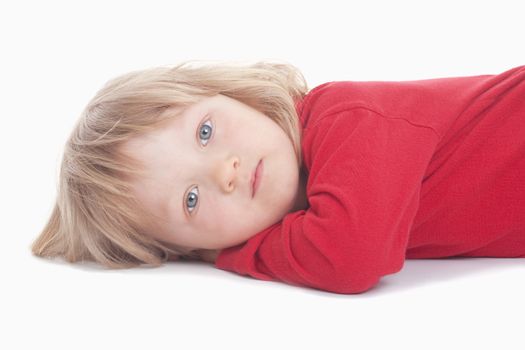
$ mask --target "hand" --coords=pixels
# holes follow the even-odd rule
[[[202,250],[198,250],[197,253],[203,261],[209,262],[211,263],[215,263],[215,261],[221,250],[219,249],[209,250],[211,249],[200,249]]]

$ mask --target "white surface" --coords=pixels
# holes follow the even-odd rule
[[[400,273],[386,277],[373,289],[361,295],[342,295],[238,276],[201,262],[174,262],[161,268],[108,271],[99,268],[44,261],[30,256],[29,246],[48,219],[55,197],[57,174],[63,144],[84,105],[109,78],[131,70],[173,63],[188,59],[284,59],[300,68],[311,86],[330,80],[406,80],[451,76],[499,73],[525,63],[525,23],[519,1],[477,2],[442,1],[433,3],[399,1],[353,5],[349,1],[295,2],[170,1],[120,2],[13,1],[0,3],[0,77],[2,134],[0,148],[2,162],[0,208],[2,227],[0,250],[2,277],[0,305],[0,349],[101,349],[206,348],[253,349],[282,348],[375,349],[392,348],[415,349],[524,349],[523,322],[525,312],[525,260],[519,259],[408,260]]]

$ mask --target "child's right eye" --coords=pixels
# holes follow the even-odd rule
[[[187,199],[184,204],[189,203],[189,205],[185,208],[187,208],[190,215],[197,206],[198,198],[199,194],[198,187],[196,186],[191,190],[185,198]]]

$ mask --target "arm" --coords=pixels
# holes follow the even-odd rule
[[[333,109],[329,115],[319,117],[317,122],[304,131],[305,163],[310,170],[307,193],[310,205],[308,209],[287,214],[282,220],[237,246],[223,249],[217,257],[215,264],[219,268],[265,280],[282,281],[289,284],[305,286],[340,293],[360,293],[369,289],[378,282],[381,276],[397,272],[402,268],[411,225],[418,208],[421,183],[426,169],[439,138],[432,128],[414,125],[401,117],[389,118],[364,107]]]

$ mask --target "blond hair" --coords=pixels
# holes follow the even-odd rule
[[[56,201],[49,220],[31,248],[34,255],[44,257],[64,257],[68,262],[93,261],[110,268],[127,268],[144,264],[159,266],[171,258],[198,258],[195,249],[175,245],[160,241],[146,233],[146,227],[153,227],[158,217],[142,210],[140,204],[133,196],[131,180],[144,174],[143,166],[120,151],[121,145],[134,136],[157,128],[169,117],[163,110],[175,106],[188,106],[205,97],[222,94],[240,101],[265,114],[279,125],[291,139],[300,168],[302,163],[301,150],[301,134],[296,105],[305,95],[308,89],[306,81],[298,69],[287,63],[258,62],[246,65],[223,63],[191,66],[192,61],[186,61],[174,66],[165,66],[133,71],[109,80],[96,94],[85,108],[65,144],[59,176]]]

